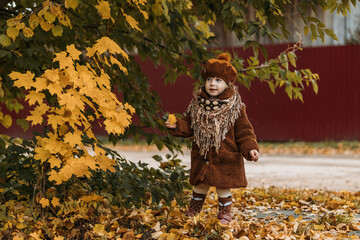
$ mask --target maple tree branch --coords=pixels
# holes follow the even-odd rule
[[[292,46],[289,47],[282,53],[295,52],[301,48],[302,43],[303,42],[299,41],[297,43]],[[248,71],[260,69],[267,68],[271,67],[273,65],[268,63],[268,64],[263,65],[263,64],[259,66],[251,68],[247,68],[240,70],[237,71],[239,72],[246,72]],[[282,64],[290,61],[288,59],[285,61],[279,63]]]

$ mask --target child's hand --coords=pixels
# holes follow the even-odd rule
[[[168,119],[165,123],[165,125],[167,128],[174,129],[176,128],[176,122],[175,124],[171,124]]]
[[[250,150],[249,154],[251,158],[252,161],[257,162],[260,157],[260,155],[258,151],[254,149],[252,150]]]
[[[176,127],[176,120],[177,122],[175,115],[173,114],[169,114],[167,121],[165,122],[165,126],[168,128],[175,129]]]

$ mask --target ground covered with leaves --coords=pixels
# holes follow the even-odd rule
[[[69,199],[63,202],[54,197],[48,202],[35,205],[30,202],[23,202],[9,201],[0,206],[0,234],[2,238],[17,239],[157,239],[165,240],[170,239],[176,240],[181,239],[333,239],[360,239],[360,211],[359,207],[360,193],[349,192],[345,191],[337,192],[304,189],[303,190],[272,188],[237,189],[233,191],[234,202],[232,211],[233,219],[228,226],[221,225],[217,219],[217,197],[214,188],[209,191],[203,210],[199,216],[189,218],[184,215],[186,208],[173,201],[170,206],[160,204],[152,205],[150,195],[148,203],[139,208],[127,209],[112,205],[107,198],[94,194],[74,199]],[[46,214],[41,216],[42,209],[41,205],[47,209]]]

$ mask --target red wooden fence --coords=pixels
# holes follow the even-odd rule
[[[267,84],[256,81],[249,92],[245,87],[239,86],[239,91],[246,106],[248,115],[255,129],[258,139],[269,141],[273,140],[278,141],[294,140],[313,141],[336,140],[360,140],[360,59],[360,45],[345,46],[316,47],[306,48],[298,53],[298,68],[309,68],[320,75],[319,91],[316,96],[311,87],[306,87],[304,94],[304,104],[300,101],[291,101],[282,88],[277,90],[275,96],[270,90]],[[162,73],[161,69],[154,69],[149,62],[142,64],[142,69],[150,78],[152,89],[158,92],[163,101],[165,110],[171,112],[184,112],[192,96],[192,86],[195,81],[187,77],[180,77],[176,83],[163,86]],[[268,47],[269,57],[275,57],[287,48],[287,45],[274,45]],[[229,51],[235,50],[239,55],[248,56],[249,52],[242,52],[241,48],[229,49]]]
[[[348,46],[312,47],[296,53],[298,54],[298,68],[309,68],[320,75],[318,96],[314,93],[311,87],[307,87],[304,93],[304,103],[297,101],[290,101],[283,89],[277,89],[276,95],[272,94],[266,83],[255,82],[250,91],[239,85],[239,91],[242,96],[243,101],[247,106],[247,112],[259,140],[273,141],[299,140],[308,141],[341,140],[360,140],[360,79],[359,75],[360,65],[360,45],[351,45]],[[157,69],[149,62],[141,62],[142,69],[149,78],[151,89],[157,91],[162,99],[165,111],[174,112],[184,112],[192,97],[192,91],[195,80],[188,77],[180,77],[175,84],[168,84],[164,86],[162,76],[164,72],[162,68]],[[14,136],[29,136],[32,132],[24,134],[20,128],[15,126],[5,129],[0,125],[0,132]],[[268,47],[269,57],[274,57],[286,49],[287,45],[274,45]],[[242,52],[241,48],[228,49],[246,57],[250,51]]]

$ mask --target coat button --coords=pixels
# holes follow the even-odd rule
[[[206,161],[206,164],[209,164],[209,161]]]

